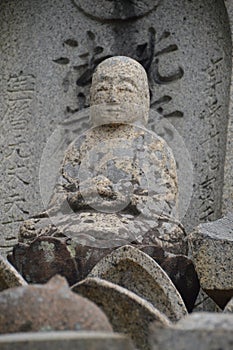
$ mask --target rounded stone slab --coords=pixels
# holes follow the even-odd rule
[[[227,303],[233,296],[233,258],[232,254],[233,248],[233,214],[228,214],[227,216],[214,222],[207,223],[199,225],[195,230],[195,231],[188,236],[189,248],[200,282],[202,289],[223,309]]]
[[[124,288],[110,282],[97,278],[87,278],[72,287],[72,291],[76,292],[96,303],[105,313],[108,317],[114,331],[127,334],[131,337],[136,347],[141,350],[148,350],[150,349],[148,341],[149,329],[150,324],[154,321],[159,327],[163,327],[169,326],[170,323],[166,316],[156,309],[149,303],[138,296],[135,293],[131,292]]]
[[[39,350],[43,350],[47,349],[52,350],[74,350],[78,349],[87,350],[135,350],[130,340],[123,335],[111,333],[89,332],[59,331],[61,332],[31,333],[25,333],[6,335],[0,336],[0,346],[1,350],[32,350],[30,349]]]
[[[67,330],[86,331],[112,332],[112,328],[105,314],[93,303],[89,300],[71,292],[65,279],[57,275],[52,278],[47,284],[41,285],[29,285],[6,290],[0,293],[0,334],[24,332],[63,331]]]
[[[194,313],[179,321],[176,325],[172,325],[170,328],[164,329],[157,329],[156,325],[151,327],[151,350],[168,350],[166,349],[181,350],[232,350],[233,346],[233,315],[210,313],[205,313]]]
[[[23,278],[11,264],[5,259],[0,255],[0,291],[2,291],[9,288],[21,286],[25,286],[28,284],[27,283]]]
[[[183,301],[179,293],[170,279],[163,269],[150,256],[131,246],[127,245],[117,249],[105,257],[94,267],[88,277],[98,277],[119,285],[135,293],[149,302],[160,311],[164,313],[167,317],[173,321],[177,321],[187,314],[187,311]]]
[[[19,242],[14,248],[12,253],[8,257],[9,260],[28,282],[29,283],[44,283],[48,282],[50,278],[57,274],[64,276],[71,285],[77,282],[80,277],[77,269],[77,265],[66,241],[55,237],[48,237],[46,234],[42,236],[42,229],[37,237],[33,237],[29,244]],[[29,221],[25,221],[25,226],[26,226]],[[46,219],[41,219],[41,223],[44,220],[49,221]],[[31,223],[36,220],[31,219]],[[50,231],[55,231],[52,227]],[[35,233],[35,230],[30,231]]]

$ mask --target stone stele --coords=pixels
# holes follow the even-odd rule
[[[130,340],[126,336],[112,333],[110,333],[87,331],[76,332],[72,331],[62,331],[56,332],[52,332],[20,333],[21,334],[1,335],[0,338],[0,346],[1,350],[39,350],[43,350],[47,349],[52,350],[74,350],[78,349],[87,350],[135,350]]]
[[[27,283],[15,268],[5,259],[0,255],[0,291],[2,291],[5,289],[21,286],[25,286],[28,284]]]
[[[177,321],[187,314],[187,310],[181,297],[174,285],[163,269],[149,256],[138,249],[131,246],[123,246],[114,251],[102,259],[92,270],[88,277],[98,277],[119,285],[133,292],[149,302],[156,308],[167,316],[171,321]]]
[[[231,315],[202,312],[203,313],[195,313],[188,316],[178,322],[177,324],[165,329],[158,329],[156,325],[151,327],[151,350],[166,350],[170,349],[179,350],[218,350],[222,349],[227,350],[232,350],[233,342],[233,338],[232,334],[233,330],[233,315]]]
[[[158,327],[168,326],[170,323],[166,316],[156,309],[149,303],[132,292],[113,283],[97,278],[87,278],[72,287],[72,291],[76,292],[96,303],[105,313],[108,317],[112,325],[114,331],[124,333],[131,337],[136,347],[140,350],[148,350],[150,349],[148,341],[150,323],[151,324],[154,320]]]
[[[200,284],[204,291],[223,309],[227,303],[233,296],[233,258],[232,254],[233,248],[233,217],[231,213],[229,215],[214,222],[199,225],[195,231],[188,236],[190,251],[193,260],[200,280]]]

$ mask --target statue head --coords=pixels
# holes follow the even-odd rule
[[[147,75],[143,67],[136,60],[123,56],[116,56],[105,60],[97,66],[97,68],[93,76],[91,90],[91,121],[93,126],[115,123],[137,123],[143,125],[147,125],[149,110],[149,91]]]

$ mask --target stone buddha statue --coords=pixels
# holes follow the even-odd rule
[[[149,113],[149,90],[146,72],[139,63],[128,57],[119,56],[107,59],[99,64],[93,76],[91,90],[90,123],[91,128],[73,141],[66,151],[60,171],[58,181],[46,212],[27,220],[20,228],[19,243],[14,249],[11,261],[29,281],[43,282],[56,272],[66,276],[65,270],[70,269],[68,279],[70,283],[85,277],[94,265],[105,255],[120,245],[131,244],[140,248],[148,245],[158,247],[175,254],[186,254],[185,233],[176,216],[178,201],[178,189],[175,160],[170,149],[163,139],[146,129]],[[36,272],[35,251],[38,255],[38,264],[42,261],[48,276],[42,278],[40,273]]]

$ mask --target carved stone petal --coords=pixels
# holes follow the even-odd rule
[[[136,347],[140,350],[148,350],[150,349],[148,341],[149,330],[150,324],[154,321],[158,327],[165,327],[171,325],[167,317],[149,303],[140,297],[124,288],[110,282],[97,278],[87,278],[72,287],[72,291],[78,293],[94,302],[104,311],[112,325],[114,331],[127,334],[131,337]]]
[[[135,293],[149,302],[160,311],[164,313],[167,317],[173,321],[177,321],[187,314],[187,311],[183,301],[178,291],[164,270],[149,256],[138,249],[127,245],[117,249],[105,257],[94,267],[88,277],[98,277],[119,285]]]

